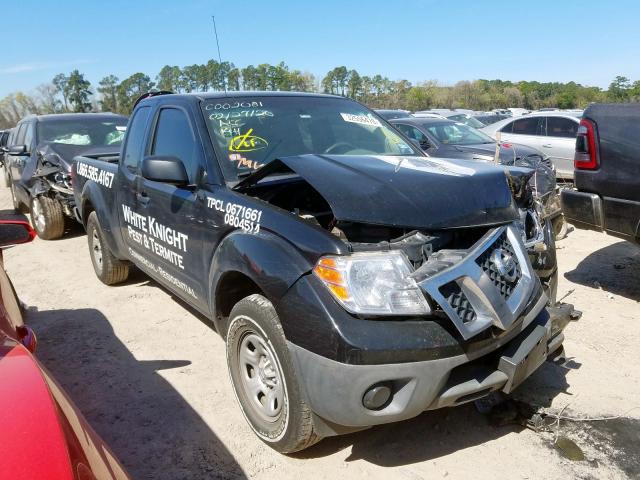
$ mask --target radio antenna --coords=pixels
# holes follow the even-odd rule
[[[212,20],[213,24],[215,37],[216,41],[218,55],[219,61],[220,66],[222,66],[222,62],[219,43],[215,19],[215,16],[212,16]],[[224,74],[222,78],[223,82],[223,87],[225,94],[227,93],[226,80]]]

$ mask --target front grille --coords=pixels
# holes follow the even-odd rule
[[[477,317],[476,313],[471,304],[464,293],[456,282],[449,282],[441,287],[439,289],[443,296],[454,310],[463,323],[467,324],[475,320]]]
[[[502,297],[509,299],[522,275],[521,268],[514,250],[507,237],[506,232],[503,232],[490,247],[477,258],[476,262],[489,277],[494,284],[498,289]],[[515,260],[516,264],[516,271],[514,280],[510,281],[499,273],[496,265],[491,260],[491,256],[496,249],[501,249]]]
[[[522,313],[530,300],[537,280],[531,266],[519,232],[513,224],[490,230],[466,252],[440,250],[439,259],[450,264],[447,268],[434,272],[419,283],[420,287],[436,302],[449,317],[463,337],[467,339],[493,326],[503,330],[509,329]]]

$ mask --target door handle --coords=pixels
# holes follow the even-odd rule
[[[550,144],[543,144],[542,147],[545,148],[552,148],[552,145]]]
[[[149,203],[150,199],[150,198],[146,192],[140,192],[136,193],[136,198],[138,202],[144,206],[145,206]]]

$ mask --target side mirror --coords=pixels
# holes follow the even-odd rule
[[[185,186],[189,184],[189,179],[184,164],[179,158],[171,156],[150,156],[143,159],[141,173],[144,178],[150,180],[160,182],[173,184],[177,186]]]
[[[0,248],[30,242],[35,238],[36,232],[26,220],[0,220]]]
[[[10,155],[18,156],[22,156],[27,155],[27,146],[25,145],[13,145],[8,148],[7,153]]]

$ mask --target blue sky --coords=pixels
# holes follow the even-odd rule
[[[413,82],[435,78],[448,85],[462,79],[497,78],[512,80],[567,81],[606,87],[617,74],[640,80],[640,30],[636,25],[640,14],[640,2],[623,0],[618,1],[570,0],[501,1],[371,0],[366,1],[242,0],[123,0],[95,1],[63,0],[53,1],[18,0],[2,2],[4,41],[0,64],[0,97],[17,90],[29,92],[59,73],[78,68],[94,85],[104,76],[112,72],[122,79],[140,70],[153,78],[164,64],[184,66],[217,57],[210,15],[216,15],[223,59],[242,67],[249,64],[286,62],[291,68],[310,72],[320,77],[335,66],[343,65],[368,75],[379,73],[392,79],[405,78]],[[15,20],[23,23],[10,29]]]

